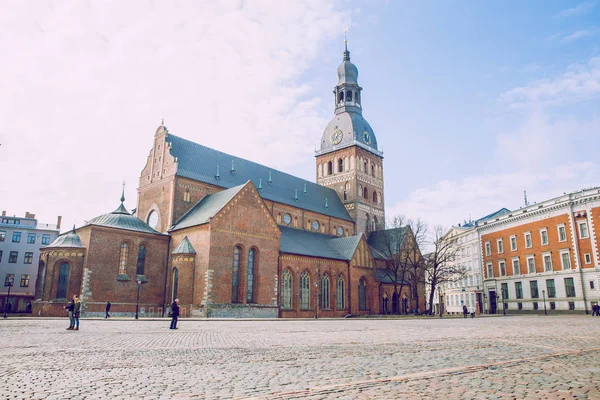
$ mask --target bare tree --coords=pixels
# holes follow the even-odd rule
[[[411,294],[412,298],[415,302],[416,311],[421,312],[426,310],[420,310],[419,305],[419,287],[425,284],[425,275],[426,265],[423,257],[421,251],[427,244],[427,225],[420,219],[415,220],[408,220],[407,225],[410,229],[411,235],[407,236],[404,242],[405,261],[409,272],[408,277],[411,287]]]
[[[392,311],[398,314],[400,301],[400,295],[406,283],[406,279],[409,272],[409,265],[407,262],[406,252],[403,251],[406,238],[412,236],[409,232],[410,228],[406,223],[406,218],[403,216],[395,216],[386,223],[386,230],[373,232],[374,237],[372,243],[374,248],[380,254],[380,258],[385,264],[383,271],[391,281],[394,287],[394,292],[392,298]]]
[[[466,276],[466,268],[458,266],[454,263],[458,251],[457,240],[455,236],[440,226],[435,226],[431,240],[432,252],[427,254],[425,258],[426,272],[426,283],[429,287],[429,308],[428,312],[431,316],[433,312],[433,302],[435,291],[437,287],[444,284],[461,280]],[[440,316],[442,315],[440,303]]]

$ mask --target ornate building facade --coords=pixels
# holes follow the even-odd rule
[[[40,268],[40,285],[34,311],[44,315],[62,313],[66,293],[81,293],[88,315],[101,314],[103,304],[110,300],[116,313],[131,313],[135,304],[134,295],[138,293],[143,314],[162,315],[173,300],[179,298],[183,316],[224,317],[338,317],[386,312],[394,284],[380,272],[386,265],[370,235],[384,229],[383,157],[372,129],[362,116],[361,89],[357,82],[358,70],[352,63],[346,46],[335,89],[335,115],[323,133],[320,150],[316,154],[317,184],[245,159],[217,151],[172,134],[163,123],[156,130],[151,150],[140,177],[135,216],[128,213],[123,204],[114,212],[92,219],[88,224],[60,237],[43,251],[44,261]],[[411,309],[422,308],[422,304],[410,304]]]

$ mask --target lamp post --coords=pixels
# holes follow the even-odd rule
[[[3,318],[7,318],[8,314],[8,307],[10,292],[12,285],[13,287],[14,280],[14,276],[10,275],[6,278],[8,279],[5,282],[5,287],[8,287],[8,291],[6,299],[4,306],[4,311]]]
[[[503,311],[503,315],[506,316],[506,309],[504,301],[504,296],[502,293],[501,298],[502,305]]]
[[[138,280],[136,280],[137,285],[136,304],[136,308],[135,317],[136,321],[138,319],[139,303],[139,299],[140,287],[142,282],[139,278]]]
[[[546,303],[545,298],[545,290],[542,290],[543,297],[544,309],[544,315],[547,315]]]

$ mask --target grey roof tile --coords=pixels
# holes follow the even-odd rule
[[[189,240],[187,236],[185,236],[181,243],[173,250],[172,254],[196,254],[196,252]]]
[[[170,152],[172,156],[177,157],[178,166],[176,175],[225,188],[231,188],[242,184],[250,180],[259,191],[262,197],[268,200],[319,213],[329,216],[349,221],[353,220],[337,194],[334,190],[257,163],[212,149],[179,137],[175,135],[169,134],[166,139],[171,145]],[[303,193],[306,184],[306,194]],[[294,198],[297,192],[297,200]],[[219,172],[217,177],[217,167]]]
[[[354,253],[351,249],[353,245],[355,250],[361,236],[340,238],[335,236],[286,227],[280,227],[281,232],[280,251],[286,253],[333,259],[346,261],[351,259]]]
[[[59,236],[49,245],[44,248],[85,248],[85,246],[83,245],[79,236],[74,229],[66,233]]]
[[[96,217],[87,222],[84,226],[92,225],[108,227],[139,232],[163,235],[161,233],[156,231],[147,224],[135,216],[129,214],[121,202],[121,205],[113,212]]]
[[[370,233],[367,239],[367,243],[377,251],[370,251],[375,259],[387,259],[386,254],[389,258],[389,253],[391,250],[394,254],[398,252],[400,247],[401,246],[408,231],[408,226],[376,231]]]

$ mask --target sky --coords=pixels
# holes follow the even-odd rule
[[[314,151],[333,112],[332,92],[342,55],[345,28],[352,60],[358,66],[364,116],[373,128],[384,159],[386,218],[401,215],[446,227],[480,217],[504,207],[514,209],[524,206],[524,189],[531,204],[600,184],[600,1],[459,1],[433,2],[335,0],[289,1],[64,1],[27,2],[8,0],[0,4],[0,119],[0,208],[10,215],[36,214],[39,222],[54,223],[58,215],[63,216],[63,230],[118,208],[123,182],[128,210],[136,207],[138,181],[162,118],[172,134],[315,181]]]

